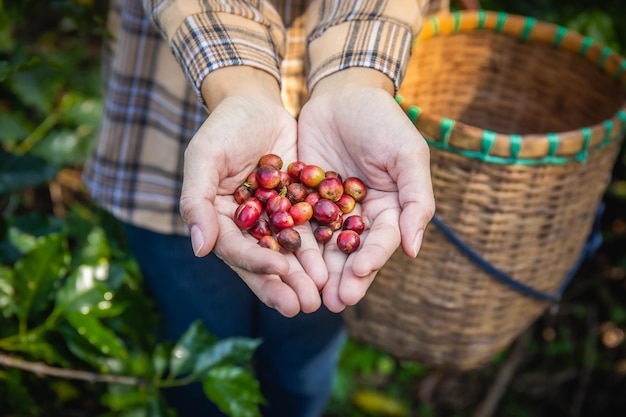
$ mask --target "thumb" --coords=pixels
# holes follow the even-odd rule
[[[215,244],[219,231],[215,201],[217,191],[219,175],[214,165],[203,162],[211,159],[205,156],[201,158],[197,153],[186,152],[185,159],[183,181],[180,200],[180,213],[183,219],[188,226],[190,231],[192,248],[196,256],[202,257],[211,252]]]

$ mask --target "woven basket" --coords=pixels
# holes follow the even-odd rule
[[[407,75],[398,95],[398,101],[430,145],[432,177],[437,207],[436,219],[426,230],[420,254],[413,261],[398,250],[378,275],[363,301],[343,313],[351,336],[404,359],[416,360],[433,366],[464,370],[481,367],[535,321],[560,295],[582,259],[626,129],[626,61],[608,49],[568,29],[521,16],[485,11],[464,11],[431,16],[416,41]]]

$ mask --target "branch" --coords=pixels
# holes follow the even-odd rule
[[[488,393],[472,416],[474,417],[491,417],[494,413],[514,374],[523,359],[527,344],[530,338],[530,330],[527,330],[516,342],[507,360],[500,368],[495,380]]]
[[[93,372],[55,367],[46,364],[41,362],[30,362],[23,359],[8,355],[4,353],[0,353],[0,366],[28,371],[41,377],[50,376],[68,379],[81,380],[96,383],[110,383],[126,385],[143,385],[144,381],[140,378],[117,375],[106,375]]]

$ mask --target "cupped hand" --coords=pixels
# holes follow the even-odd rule
[[[302,247],[294,253],[287,254],[260,247],[255,238],[238,228],[232,219],[237,205],[232,194],[255,168],[261,155],[275,153],[287,160],[296,159],[296,122],[281,104],[277,82],[267,74],[248,68],[237,68],[230,72],[219,70],[202,87],[211,114],[191,140],[185,152],[183,185],[180,199],[181,214],[190,229],[193,249],[197,256],[204,256],[212,251],[237,272],[255,294],[267,305],[290,317],[301,311],[310,312],[318,309],[321,304],[320,289],[328,278],[318,245],[307,228],[301,227]],[[225,89],[233,81],[232,88]]]
[[[377,273],[400,245],[409,257],[417,256],[425,227],[433,216],[435,207],[430,174],[429,153],[427,145],[417,130],[394,100],[391,80],[373,69],[354,68],[336,73],[320,81],[314,89],[311,98],[302,109],[298,121],[298,156],[301,160],[337,171],[345,178],[355,176],[361,179],[368,188],[368,195],[357,207],[368,228],[361,236],[361,247],[349,256],[339,250],[334,239],[323,247],[323,256],[330,276],[322,291],[323,302],[331,311],[338,312],[362,299]]]

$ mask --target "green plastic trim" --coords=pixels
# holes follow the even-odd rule
[[[601,56],[598,63],[601,68],[605,68],[604,67],[608,58],[613,52],[611,48],[609,47],[605,47],[602,52]]]
[[[449,140],[455,124],[455,120],[448,118],[442,118],[440,125],[440,135],[442,140],[442,144],[446,147],[449,147]]]
[[[420,107],[414,105],[410,105],[408,109],[407,114],[410,120],[415,124],[417,121],[421,112],[421,108],[418,108]]]
[[[488,156],[491,150],[491,149],[495,143],[497,135],[496,132],[491,131],[487,130],[484,130],[483,133],[481,147],[481,152],[486,156]]]
[[[624,60],[623,60],[613,76],[614,80],[619,80],[626,69],[626,59]]]
[[[546,136],[548,140],[549,145],[549,149],[548,154],[550,157],[554,157],[556,154],[560,140],[559,135],[556,133],[547,133]]]
[[[562,42],[565,37],[569,32],[568,28],[567,28],[563,26],[559,26],[556,31],[555,36],[553,42],[553,46],[557,48],[561,46]]]
[[[487,16],[486,10],[482,9],[478,11],[478,21],[477,28],[479,29],[483,29],[485,25]]]
[[[594,42],[594,40],[590,37],[585,37],[582,42],[581,47],[579,53],[580,55],[584,56],[586,55],[589,48]]]
[[[514,161],[518,161],[520,152],[522,148],[523,140],[522,136],[518,134],[512,134],[514,135],[510,135],[509,140],[510,138],[510,143],[511,159]]]
[[[460,26],[461,16],[459,11],[456,11],[452,13],[453,21],[453,31],[454,33],[458,33],[460,30]]]
[[[506,12],[498,12],[497,15],[497,21],[495,29],[494,29],[496,33],[498,33],[502,31],[503,27],[507,21],[508,15]]]
[[[433,36],[435,36],[439,35],[439,23],[436,17],[435,16],[431,16],[430,19],[430,21],[433,26]]]
[[[524,27],[523,29],[520,37],[521,41],[526,42],[529,38],[536,24],[536,19],[531,17],[527,17],[525,20]]]
[[[584,127],[581,129],[583,137],[583,144],[580,151],[577,155],[577,159],[581,162],[586,162],[588,158],[589,152],[589,146],[591,142],[592,131],[590,127]]]

